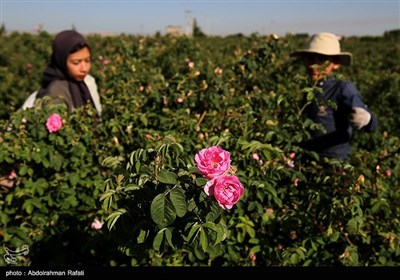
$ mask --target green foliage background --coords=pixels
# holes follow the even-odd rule
[[[354,152],[348,162],[330,161],[328,167],[317,164],[317,156],[298,147],[298,143],[308,137],[307,129],[316,125],[301,118],[299,102],[304,91],[312,91],[307,86],[303,66],[289,57],[292,51],[303,46],[308,38],[307,34],[289,35],[279,38],[254,34],[250,36],[210,37],[203,36],[194,38],[158,36],[148,37],[122,35],[111,37],[88,35],[93,52],[92,74],[97,81],[104,110],[100,119],[92,108],[83,108],[69,115],[60,108],[49,109],[41,105],[25,110],[19,109],[29,94],[39,88],[41,75],[50,55],[52,34],[2,33],[0,37],[0,174],[8,175],[13,169],[17,174],[14,189],[2,187],[0,197],[0,235],[4,256],[6,247],[15,250],[26,244],[30,250],[28,255],[16,257],[18,265],[185,266],[396,266],[400,264],[399,134],[400,30],[395,30],[376,37],[351,37],[342,39],[342,49],[353,53],[354,63],[351,67],[341,67],[338,74],[353,81],[360,90],[364,100],[379,119],[379,129],[371,134],[356,132],[352,143]],[[229,151],[238,176],[245,188],[245,195],[230,211],[222,210],[215,201],[206,196],[202,189],[206,181],[198,173],[194,165],[194,155],[203,148],[217,144]],[[49,134],[45,127],[46,118],[55,110],[63,115],[63,128],[56,133]],[[93,230],[90,226],[94,218],[106,222],[101,230]],[[294,167],[288,166],[287,159],[294,152]],[[0,264],[8,265],[1,257]],[[252,158],[256,152],[260,160]]]

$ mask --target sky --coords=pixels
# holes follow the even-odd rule
[[[82,33],[152,35],[158,33],[165,34],[166,26],[180,26],[184,32],[190,29],[190,23],[196,20],[198,27],[206,34],[210,36],[224,36],[238,34],[249,35],[253,33],[264,35],[274,33],[281,36],[288,34],[306,33],[311,34],[323,31],[345,36],[369,36],[382,35],[386,31],[400,29],[400,0],[274,0],[270,1],[262,0],[243,0],[239,1],[209,0],[186,1],[182,0],[137,1],[131,0],[88,0],[84,1],[72,0],[0,0],[0,21],[7,31],[30,32],[34,33],[39,28],[50,33],[56,33],[63,30],[72,28]]]

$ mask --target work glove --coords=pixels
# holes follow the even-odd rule
[[[359,107],[354,107],[352,111],[351,118],[351,122],[354,128],[355,127],[356,129],[360,129],[367,125],[370,121],[371,119],[371,115],[368,111],[363,108]]]

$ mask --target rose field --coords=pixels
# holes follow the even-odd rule
[[[320,165],[318,155],[302,149],[299,144],[310,137],[309,129],[318,129],[318,125],[302,117],[301,99],[304,93],[310,102],[314,99],[313,88],[308,86],[303,65],[289,56],[291,52],[304,46],[309,38],[308,34],[264,35],[209,37],[199,34],[191,38],[185,37],[120,35],[104,37],[97,34],[86,34],[92,49],[92,76],[96,77],[102,105],[101,118],[94,108],[81,108],[70,114],[62,107],[47,107],[45,97],[34,107],[23,110],[21,106],[30,93],[39,89],[42,73],[50,57],[53,34],[8,33],[3,26],[0,31],[0,176],[2,180],[0,199],[0,266],[68,265],[114,267],[134,266],[400,266],[400,30],[387,31],[381,36],[345,37],[341,39],[342,50],[353,53],[353,65],[339,68],[337,74],[353,82],[360,91],[365,102],[378,118],[378,128],[373,134],[355,130],[352,141],[353,152],[348,161],[329,160],[329,168]]]

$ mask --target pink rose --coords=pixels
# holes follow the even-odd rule
[[[224,209],[231,209],[233,205],[237,203],[243,194],[244,192],[244,188],[239,180],[237,176],[223,175],[224,176],[219,176],[212,179],[208,181],[204,187],[205,193],[210,196],[213,195],[216,199],[219,205]]]
[[[92,222],[91,227],[92,229],[99,230],[101,229],[104,223],[105,222],[100,222],[100,221],[96,219]]]
[[[211,179],[222,174],[229,169],[231,162],[230,157],[230,153],[224,150],[218,146],[210,146],[212,147],[202,149],[200,152],[195,155],[196,166],[202,173],[206,178]]]
[[[10,180],[16,178],[17,176],[17,175],[14,170],[10,172],[9,177]]]
[[[257,160],[258,161],[260,159],[258,154],[257,153],[253,153],[252,155],[253,159]]]
[[[50,133],[57,132],[62,126],[62,119],[60,115],[55,113],[52,113],[48,118],[46,122],[46,126],[48,130]]]

